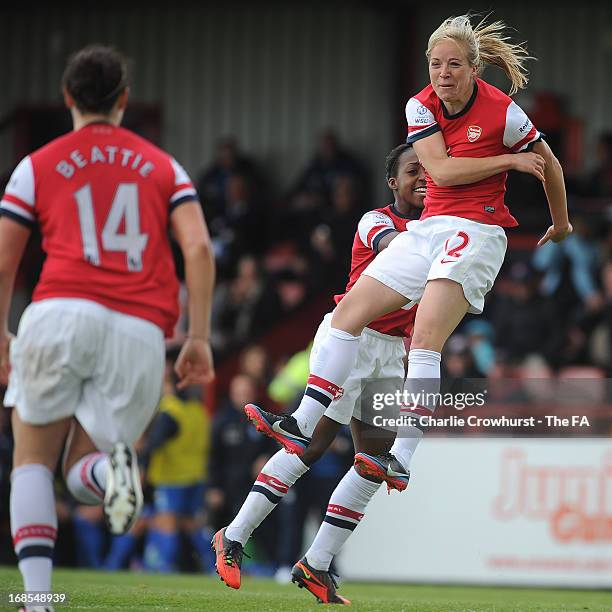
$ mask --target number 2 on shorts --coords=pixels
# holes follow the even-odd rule
[[[458,231],[453,238],[457,237],[460,241],[460,243],[450,249],[448,248],[451,238],[447,239],[445,245],[445,249],[446,255],[442,258],[441,263],[449,263],[458,259],[462,254],[463,249],[469,244],[469,238],[468,234],[463,231]],[[447,256],[453,259],[446,259]]]

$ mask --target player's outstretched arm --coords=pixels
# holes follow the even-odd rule
[[[511,170],[515,170],[533,175],[541,181],[545,179],[545,159],[539,153],[528,153],[506,154],[497,156],[480,158],[472,158],[464,157],[458,158],[448,157],[445,141],[441,132],[437,132],[431,135],[416,141],[413,146],[421,162],[436,185],[445,187],[475,183],[497,174]]]
[[[15,277],[24,250],[31,232],[29,228],[3,215],[0,219],[0,384],[6,385],[10,368],[9,361],[9,346],[11,337],[8,330],[8,318]]]
[[[545,141],[540,141],[534,144],[533,150],[544,158],[546,162],[544,187],[550,210],[552,222],[553,223],[537,244],[541,246],[550,240],[554,242],[560,242],[570,234],[573,229],[569,220],[567,206],[567,200],[562,166],[548,145]]]
[[[211,242],[200,204],[196,200],[182,204],[175,209],[170,218],[171,228],[183,254],[185,266],[185,280],[188,293],[188,304],[189,326],[188,335],[175,364],[175,370],[179,378],[177,386],[180,389],[190,385],[207,383],[214,378],[214,370],[210,339],[210,327],[211,307],[215,276],[215,265]]]

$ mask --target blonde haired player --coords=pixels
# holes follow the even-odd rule
[[[311,370],[311,379],[298,410],[293,415],[298,426],[319,418],[323,408],[312,396],[343,385],[354,364],[362,331],[370,321],[399,308],[419,302],[414,326],[405,391],[415,396],[434,397],[439,388],[440,354],[446,340],[468,311],[479,314],[502,264],[507,244],[504,228],[517,225],[504,203],[506,172],[512,169],[531,174],[543,182],[553,222],[538,244],[561,241],[571,232],[561,166],[525,113],[507,95],[478,77],[485,63],[502,67],[512,83],[511,92],[525,86],[527,79],[524,62],[527,56],[523,46],[508,43],[503,22],[471,24],[469,15],[446,19],[430,38],[427,51],[430,84],[407,102],[408,137],[428,175],[424,214],[372,261],[334,312],[330,328]],[[409,474],[409,463],[423,432],[409,422],[401,428],[389,455],[356,454],[355,464],[360,474],[385,480],[390,487]],[[325,577],[337,548],[329,526],[324,522],[305,558],[309,571]],[[405,416],[431,414],[436,405],[425,402],[402,409]],[[298,562],[293,575],[299,580],[304,572]],[[370,500],[361,499],[362,508]]]
[[[64,100],[72,115],[74,130],[25,157],[13,172],[0,205],[0,382],[5,382],[11,368],[4,405],[14,407],[12,424],[15,442],[10,507],[12,539],[26,591],[50,591],[53,551],[57,528],[52,476],[69,435],[63,464],[68,488],[80,504],[102,503],[111,532],[126,532],[138,515],[142,501],[139,473],[131,446],[151,420],[160,397],[164,364],[164,335],[170,335],[178,317],[178,285],[167,232],[170,227],[184,255],[191,329],[175,365],[181,386],[209,381],[214,373],[208,337],[214,264],[208,232],[193,184],[183,169],[171,156],[120,125],[129,96],[125,60],[111,48],[92,45],[71,57],[63,77]],[[7,320],[15,274],[31,230],[39,226],[47,256],[33,299],[20,320],[17,337],[11,341]]]

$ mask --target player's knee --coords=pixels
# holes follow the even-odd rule
[[[442,336],[439,331],[436,330],[432,327],[426,326],[420,329],[415,329],[411,338],[410,349],[421,349],[441,352],[443,346],[447,338]]]
[[[333,313],[331,324],[333,328],[341,330],[355,336],[359,336],[362,332],[364,328],[370,320],[361,309],[353,305],[344,305],[345,300],[342,300]]]
[[[72,496],[80,503],[86,505],[97,505],[102,503],[103,499],[97,491],[92,491],[84,484],[82,479],[80,465],[77,463],[67,470],[65,477],[65,482],[68,489]]]

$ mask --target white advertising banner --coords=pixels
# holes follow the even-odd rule
[[[432,438],[422,441],[412,463],[412,478],[407,490],[401,494],[395,491],[388,495],[384,486],[373,498],[360,524],[337,560],[343,579],[352,580],[473,583],[578,587],[612,587],[612,439],[538,439]]]

